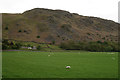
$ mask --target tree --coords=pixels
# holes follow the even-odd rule
[[[63,43],[60,44],[60,48],[65,49],[67,49],[67,47],[66,43],[61,42]]]
[[[37,36],[37,38],[40,38],[40,36]]]
[[[16,49],[20,49],[22,45],[21,43],[16,43],[15,46],[16,44]]]
[[[55,44],[55,41],[52,41],[52,44]]]
[[[106,41],[108,42],[105,41],[103,42],[100,41],[94,42],[81,42],[67,41],[69,42],[64,43],[66,42],[60,44],[60,48],[68,50],[81,50],[90,51],[99,52],[103,52],[116,51],[120,51],[120,47],[119,47],[118,43]]]
[[[9,49],[9,46],[4,43],[2,43],[2,49],[4,50]]]
[[[2,43],[2,49],[5,49],[3,50],[8,49],[19,49],[22,45],[19,43],[13,41],[3,40]]]
[[[6,25],[5,30],[8,30],[8,27]]]
[[[37,45],[37,50],[40,50],[41,48],[40,44],[38,47]]]
[[[20,32],[22,32],[22,30],[17,31]]]

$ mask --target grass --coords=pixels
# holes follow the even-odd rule
[[[71,51],[65,52],[67,51],[59,52],[47,52],[29,51],[3,51],[3,78],[117,78],[118,76],[118,57],[118,53],[114,52],[89,52]],[[65,69],[66,65],[70,65],[71,67],[71,69]],[[48,56],[49,55],[51,56]]]

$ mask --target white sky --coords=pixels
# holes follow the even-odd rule
[[[118,3],[120,0],[0,0],[0,13],[21,13],[27,10],[29,10],[35,8],[42,8],[55,9],[59,9],[68,11],[72,13],[77,13],[81,15],[88,16],[100,17],[106,19],[113,20],[117,22],[118,22]]]

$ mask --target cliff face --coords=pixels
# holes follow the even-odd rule
[[[70,13],[66,11],[58,10],[53,10],[38,8],[36,8],[25,12],[21,14],[3,14],[3,39],[9,39],[23,41],[29,41],[50,43],[53,41],[55,41],[57,43],[66,42],[70,40],[79,41],[117,41],[118,35],[118,26],[120,26],[120,24],[116,23],[112,21],[99,18],[93,17],[82,16],[75,13]]]

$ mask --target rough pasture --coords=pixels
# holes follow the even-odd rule
[[[3,77],[6,78],[114,78],[118,77],[118,56],[117,58],[118,53],[116,52],[85,52],[75,51],[71,51],[65,52],[67,51],[59,52],[46,52],[28,51],[3,51]],[[68,65],[72,66],[71,67],[69,70],[65,68]],[[51,56],[48,56],[49,55]]]

